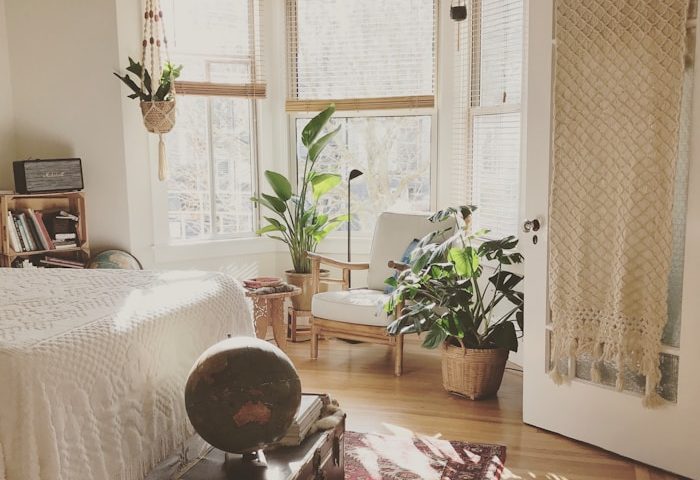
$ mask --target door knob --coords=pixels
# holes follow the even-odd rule
[[[532,220],[526,220],[523,225],[523,231],[526,233],[532,232],[536,232],[540,229],[541,225],[540,221],[538,219],[534,219]]]

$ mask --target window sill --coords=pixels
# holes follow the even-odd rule
[[[154,256],[157,264],[214,258],[220,258],[233,257],[254,254],[273,254],[279,251],[280,245],[275,241],[266,237],[251,236],[240,238],[209,240],[158,245],[154,246]]]

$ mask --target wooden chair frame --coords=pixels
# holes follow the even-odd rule
[[[391,346],[394,350],[394,372],[396,376],[401,376],[403,367],[403,351],[404,341],[403,334],[392,336],[387,333],[386,327],[346,323],[312,316],[311,337],[311,359],[318,359],[318,341],[320,336],[324,336]],[[311,260],[312,268],[312,286],[314,294],[319,292],[320,283],[335,284],[340,284],[343,290],[349,290],[350,272],[354,270],[369,270],[369,263],[353,262],[347,262],[341,261],[310,252],[308,255]],[[339,279],[320,277],[321,265],[325,265],[341,269],[343,277]],[[388,262],[390,267],[400,269],[403,265],[392,262]],[[399,312],[403,309],[400,304],[395,311]]]

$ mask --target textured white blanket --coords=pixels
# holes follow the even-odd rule
[[[139,480],[168,453],[184,442],[191,433],[184,406],[183,394],[186,378],[195,359],[209,346],[230,335],[254,335],[252,317],[242,289],[232,278],[220,274],[199,272],[162,272],[0,269],[0,480],[57,480],[110,479]]]

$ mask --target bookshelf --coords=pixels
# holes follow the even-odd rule
[[[86,223],[85,194],[81,192],[67,192],[63,193],[31,194],[0,194],[0,232],[1,236],[0,247],[0,267],[12,267],[19,261],[26,259],[36,262],[48,255],[55,257],[86,263],[90,257],[89,238]],[[36,250],[28,252],[16,252],[11,245],[8,228],[8,212],[21,212],[29,210],[48,212],[63,210],[74,214],[79,217],[76,227],[77,247],[52,250]]]

